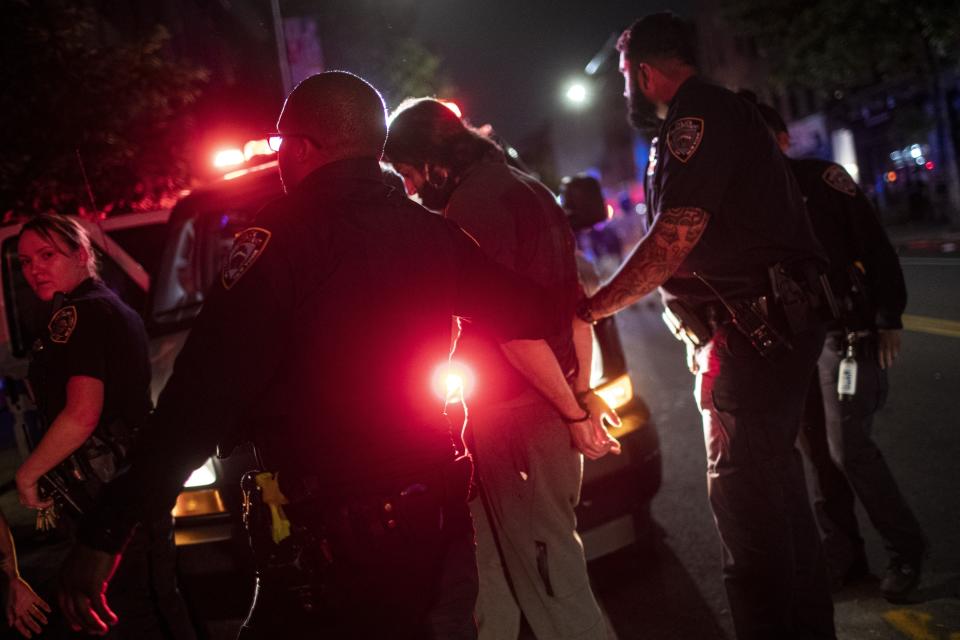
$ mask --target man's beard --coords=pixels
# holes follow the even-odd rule
[[[418,189],[417,193],[423,206],[433,211],[442,212],[447,205],[455,187],[454,181],[448,178],[441,187],[437,187],[425,181]]]
[[[658,131],[660,124],[660,120],[657,115],[655,106],[643,97],[635,77],[631,78],[631,88],[630,95],[627,100],[628,114],[627,119],[631,126],[644,135],[651,135]]]

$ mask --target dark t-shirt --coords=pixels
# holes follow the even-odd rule
[[[476,240],[485,254],[500,264],[539,284],[558,297],[560,307],[571,318],[578,295],[574,237],[562,209],[551,192],[539,182],[498,159],[480,162],[468,170],[452,195],[443,215],[459,225]],[[531,388],[525,378],[507,362],[495,338],[483,324],[465,323],[455,356],[472,366],[476,377],[475,394],[466,402],[496,402],[510,399]],[[559,332],[546,338],[566,375],[574,375],[577,365],[570,322],[566,322]]]
[[[802,191],[814,230],[830,260],[830,280],[835,294],[842,297],[848,293],[851,285],[849,271],[851,267],[862,269],[862,279],[866,287],[867,299],[861,300],[863,308],[853,308],[848,315],[848,329],[880,328],[891,329],[902,327],[901,316],[906,306],[907,293],[899,260],[872,205],[843,167],[832,162],[811,158],[790,160],[790,165]]]
[[[813,234],[803,204],[802,197],[786,161],[755,106],[727,90],[692,77],[681,86],[669,106],[669,110],[658,137],[656,155],[658,159],[651,184],[651,200],[656,217],[668,209],[690,207],[706,210],[711,217],[701,238],[672,277],[663,286],[665,293],[693,304],[717,299],[693,274],[698,272],[728,300],[769,294],[768,266],[778,262],[797,262],[814,259],[823,260],[823,252]]]
[[[97,509],[85,519],[79,537],[91,546],[109,551],[119,548],[133,525],[170,509],[187,475],[210,455],[218,441],[242,430],[255,442],[268,469],[278,471],[282,489],[289,479],[309,478],[318,499],[343,499],[352,495],[395,490],[454,458],[453,442],[431,379],[448,358],[452,315],[471,317],[505,339],[543,337],[554,329],[542,321],[553,300],[540,288],[485,258],[476,244],[454,224],[408,200],[401,191],[385,186],[376,158],[358,158],[331,163],[316,170],[288,194],[261,210],[254,227],[238,234],[219,283],[214,285],[140,439],[142,455],[134,455],[129,472],[108,486]]]
[[[104,403],[98,429],[121,418],[131,427],[141,425],[150,409],[150,369],[147,338],[142,319],[102,283],[88,278],[63,298],[34,345],[28,376],[38,407],[48,426],[65,407],[67,381],[73,376],[88,376],[104,383]]]

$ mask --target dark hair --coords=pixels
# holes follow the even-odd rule
[[[617,50],[624,53],[627,59],[633,63],[668,60],[673,59],[691,66],[696,66],[696,38],[693,24],[668,11],[645,15],[636,21],[622,33],[617,43]]]
[[[778,111],[771,106],[764,103],[759,102],[757,95],[753,92],[749,90],[740,90],[736,94],[754,105],[755,105],[764,121],[774,134],[784,133],[788,133],[788,128]]]
[[[87,267],[91,276],[97,276],[98,266],[96,260],[96,255],[93,251],[89,235],[75,219],[65,216],[54,214],[40,214],[24,223],[17,237],[18,242],[26,232],[30,231],[39,235],[56,248],[61,254],[67,255],[82,248],[86,251],[88,256]],[[67,250],[62,249],[64,244]]]
[[[426,164],[445,166],[454,177],[459,177],[468,168],[480,160],[489,159],[505,160],[502,149],[494,142],[465,123],[440,101],[430,98],[406,99],[391,116],[384,156],[387,161],[394,163],[398,162],[418,166]]]
[[[285,127],[292,125],[300,130],[289,133],[306,133],[311,135],[320,143],[328,146],[344,156],[380,156],[386,136],[386,110],[382,97],[372,85],[354,74],[344,71],[331,71],[313,75],[299,83],[288,96],[281,119]]]

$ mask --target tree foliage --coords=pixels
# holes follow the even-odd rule
[[[89,214],[93,211],[87,189],[88,183],[101,213],[165,206],[187,183],[186,149],[190,134],[190,110],[208,77],[205,70],[170,60],[164,49],[169,34],[160,25],[143,41],[128,41],[114,32],[92,9],[64,0],[15,0],[5,2],[0,30],[3,53],[0,102],[7,131],[0,147],[0,212],[6,217],[46,211]]]
[[[761,0],[726,0],[727,11],[739,27],[757,38],[758,43],[771,59],[772,69],[777,79],[785,84],[798,85],[828,93],[841,89],[853,89],[888,81],[917,76],[928,78],[942,70],[960,65],[960,13],[955,0],[925,0],[918,2],[899,0]]]

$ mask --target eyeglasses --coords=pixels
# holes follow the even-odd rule
[[[301,138],[305,139],[317,147],[322,147],[319,143],[308,134],[294,133],[271,133],[266,136],[268,146],[272,151],[277,152],[280,150],[284,138]]]

